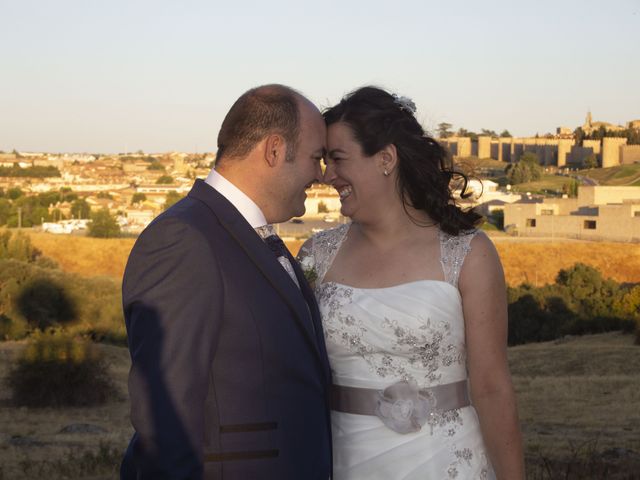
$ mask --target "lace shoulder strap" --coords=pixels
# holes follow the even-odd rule
[[[465,258],[471,249],[470,244],[473,237],[477,234],[478,230],[474,229],[469,231],[461,232],[458,236],[448,234],[442,231],[439,232],[441,255],[441,262],[446,282],[457,288],[460,272]]]
[[[313,270],[316,284],[322,283],[323,279],[330,267],[344,239],[349,228],[350,224],[343,224],[334,228],[322,231],[314,235],[310,241],[302,247],[297,257],[305,271]]]

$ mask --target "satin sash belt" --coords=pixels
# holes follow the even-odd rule
[[[371,389],[336,385],[332,385],[331,392],[331,409],[341,412],[363,415],[379,415],[380,403],[388,397],[387,392],[401,384],[407,384],[407,382],[400,382],[384,390]],[[441,412],[461,408],[471,404],[468,392],[467,379],[452,383],[439,385],[414,391],[416,394],[425,399],[428,406],[428,410],[432,412]],[[398,403],[397,399],[392,395],[389,401]],[[409,398],[405,396],[399,399]]]

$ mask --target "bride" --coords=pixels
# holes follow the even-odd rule
[[[328,151],[324,181],[339,191],[342,213],[353,222],[315,235],[301,248],[300,261],[316,275],[315,291],[321,312],[333,377],[332,412],[334,479],[524,479],[523,455],[515,399],[506,358],[507,314],[505,284],[500,260],[489,238],[475,228],[481,217],[473,211],[463,211],[454,204],[449,184],[452,176],[443,147],[426,135],[414,116],[415,107],[412,101],[372,87],[365,87],[353,92],[323,114],[328,128]]]

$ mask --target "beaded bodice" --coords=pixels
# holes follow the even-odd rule
[[[421,388],[461,380],[467,378],[464,326],[461,297],[457,287],[459,275],[475,231],[457,236],[452,236],[440,231],[441,262],[445,280],[421,280],[384,288],[358,288],[323,280],[348,232],[349,225],[342,225],[336,228],[319,233],[301,251],[299,256],[304,265],[313,265],[317,276],[315,290],[322,317],[327,347],[335,383],[355,387],[383,388],[399,380],[415,381]]]

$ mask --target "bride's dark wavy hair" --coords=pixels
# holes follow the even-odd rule
[[[323,115],[327,126],[342,121],[351,128],[365,155],[373,156],[389,144],[395,145],[398,156],[398,190],[402,193],[405,210],[408,202],[414,208],[425,211],[434,222],[445,232],[452,235],[457,235],[462,231],[473,229],[481,222],[482,216],[472,209],[463,211],[455,202],[450,185],[452,179],[456,177],[462,181],[464,199],[468,180],[464,174],[453,169],[451,158],[446,150],[435,140],[426,134],[409,107],[387,92],[375,87],[367,86],[356,90],[343,98],[340,103],[324,111]]]

